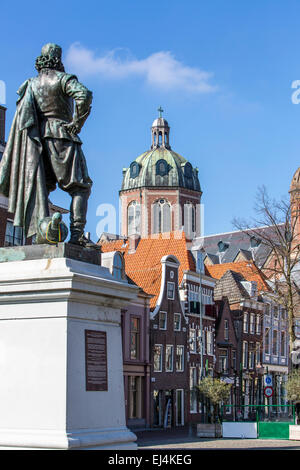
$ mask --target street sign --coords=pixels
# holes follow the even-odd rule
[[[272,396],[274,392],[273,388],[270,386],[268,386],[264,388],[264,395],[268,398],[272,397]]]
[[[266,375],[264,379],[265,385],[266,386],[270,386],[274,385],[272,383],[272,375]]]

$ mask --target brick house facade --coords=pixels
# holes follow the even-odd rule
[[[151,314],[150,340],[151,360],[151,395],[152,399],[151,412],[151,425],[168,427],[177,426],[183,426],[187,421],[188,385],[187,362],[188,321],[182,310],[178,286],[178,272],[179,262],[176,257],[170,255],[162,258],[162,275],[161,286],[158,301],[154,310]]]
[[[124,382],[126,419],[129,429],[135,429],[149,427],[150,423],[150,405],[149,401],[150,393],[150,370],[149,337],[150,322],[149,313],[149,296],[140,288],[137,301],[129,305],[128,308],[121,311],[121,321],[123,356],[123,368]]]
[[[215,301],[216,319],[216,333],[215,337],[216,345],[216,360],[215,375],[231,385],[230,398],[228,402],[229,405],[234,405],[231,407],[225,407],[223,411],[227,417],[235,418],[235,406],[237,403],[237,397],[239,397],[239,354],[238,356],[239,348],[238,339],[235,327],[233,314],[230,308],[229,302],[227,297],[224,297],[220,300]]]

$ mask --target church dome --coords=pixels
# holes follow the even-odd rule
[[[156,148],[145,152],[135,159],[131,164],[129,168],[124,169],[123,178],[122,190],[126,190],[144,187],[178,187],[185,188],[196,191],[201,191],[198,175],[198,169],[193,168],[191,164],[183,157],[170,149],[162,148]]]
[[[160,115],[153,123],[151,128],[152,136],[152,144],[151,149],[143,153],[132,162],[129,167],[123,170],[123,176],[122,191],[145,187],[162,187],[167,188],[178,187],[201,192],[198,176],[198,169],[193,167],[190,162],[180,155],[172,150],[169,144],[169,133],[170,129],[167,121]],[[163,109],[159,108],[160,114]]]
[[[161,117],[157,118],[153,121],[152,127],[169,127],[168,124],[167,120]]]

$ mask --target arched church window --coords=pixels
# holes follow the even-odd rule
[[[162,143],[162,132],[159,132],[159,142],[158,142],[160,146]]]
[[[193,236],[193,235],[196,231],[196,209],[194,205],[190,202],[184,204],[184,230],[187,235],[189,235]]]
[[[129,204],[128,209],[127,220],[128,236],[131,235],[136,234],[140,234],[140,230],[141,212],[140,204],[135,201],[133,201]]]
[[[172,230],[171,211],[171,207],[169,203],[164,199],[155,202],[152,207],[152,222],[153,220],[152,227],[153,227],[152,232],[157,233],[169,232]]]

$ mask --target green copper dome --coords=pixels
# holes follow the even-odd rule
[[[170,149],[162,148],[156,148],[145,152],[134,160],[131,164],[129,168],[123,170],[123,179],[122,190],[126,190],[144,187],[180,187],[200,192],[201,190],[198,175],[198,169],[194,169],[188,161],[180,155]]]
[[[189,189],[194,191],[201,192],[198,176],[198,169],[192,167],[191,163],[177,153],[172,150],[169,144],[169,133],[170,129],[167,121],[161,116],[153,122],[151,130],[152,132],[152,143],[151,150],[145,152],[135,159],[128,168],[123,169],[123,176],[122,191],[145,187],[177,187]],[[159,111],[162,111],[160,107]]]

